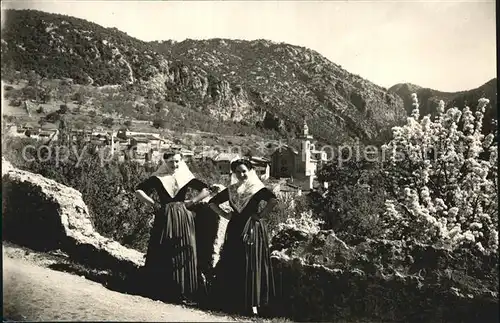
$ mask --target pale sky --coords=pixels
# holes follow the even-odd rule
[[[457,91],[475,88],[496,77],[496,35],[495,0],[445,1],[207,1],[64,1],[17,1],[2,1],[2,8],[27,8],[79,17],[106,27],[115,27],[134,37],[146,41],[221,38],[254,40],[265,39],[307,47],[315,50],[348,71],[384,87],[389,87],[397,83],[408,82],[442,91]]]

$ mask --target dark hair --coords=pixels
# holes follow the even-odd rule
[[[178,154],[179,155],[182,157],[183,157],[181,153],[178,151],[166,151],[168,152],[164,152],[163,156],[163,160],[165,160],[165,161],[169,159]]]
[[[246,166],[249,170],[253,169],[253,166],[251,162],[247,159],[238,159],[232,162],[231,161],[230,167],[232,172],[235,172],[237,167],[241,165],[242,165]]]

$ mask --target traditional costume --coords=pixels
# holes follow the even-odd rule
[[[230,186],[216,195],[208,202],[218,205],[228,201],[233,210],[226,232],[225,241],[220,254],[220,259],[217,265],[214,286],[214,292],[222,308],[233,312],[248,313],[253,308],[267,305],[271,297],[275,295],[273,274],[271,264],[268,236],[266,225],[263,220],[272,209],[266,207],[259,213],[259,204],[263,201],[269,201],[276,197],[260,180],[253,169],[248,171],[248,178],[244,181],[238,181],[235,174],[232,175]],[[258,219],[252,219],[252,215],[257,215]]]
[[[198,289],[197,255],[195,233],[194,213],[187,209],[184,202],[189,187],[199,191],[208,188],[206,184],[195,178],[184,161],[180,161],[179,167],[172,173],[164,163],[153,175],[137,186],[136,190],[143,190],[148,196],[155,190],[162,206],[156,213],[150,237],[146,258],[145,268],[152,287],[157,297],[168,301],[185,300],[192,300]]]

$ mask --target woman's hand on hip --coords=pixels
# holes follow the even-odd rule
[[[151,228],[153,227],[155,216],[151,216],[149,220],[148,221],[148,227]]]
[[[256,220],[254,221],[260,220],[260,218],[261,218],[259,214],[252,214],[251,216],[252,220]]]

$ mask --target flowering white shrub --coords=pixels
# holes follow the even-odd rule
[[[305,232],[309,234],[314,234],[318,233],[321,229],[321,225],[323,224],[323,221],[319,219],[315,219],[313,216],[313,212],[311,210],[300,213],[300,217],[293,217],[289,218],[284,222],[279,223],[277,226],[277,230],[278,232],[282,230],[288,229],[292,229]]]
[[[416,94],[412,94],[414,108],[405,126],[393,128],[393,139],[383,148],[388,154],[389,168],[387,172],[393,181],[395,200],[387,200],[384,220],[388,225],[385,232],[387,237],[399,234],[399,238],[439,244],[452,248],[465,245],[474,245],[484,252],[498,252],[498,204],[497,147],[494,134],[482,135],[482,125],[484,113],[489,100],[480,98],[475,114],[468,106],[461,111],[457,108],[444,109],[444,101],[440,102],[435,120],[431,120],[430,116],[420,117],[418,100]]]

